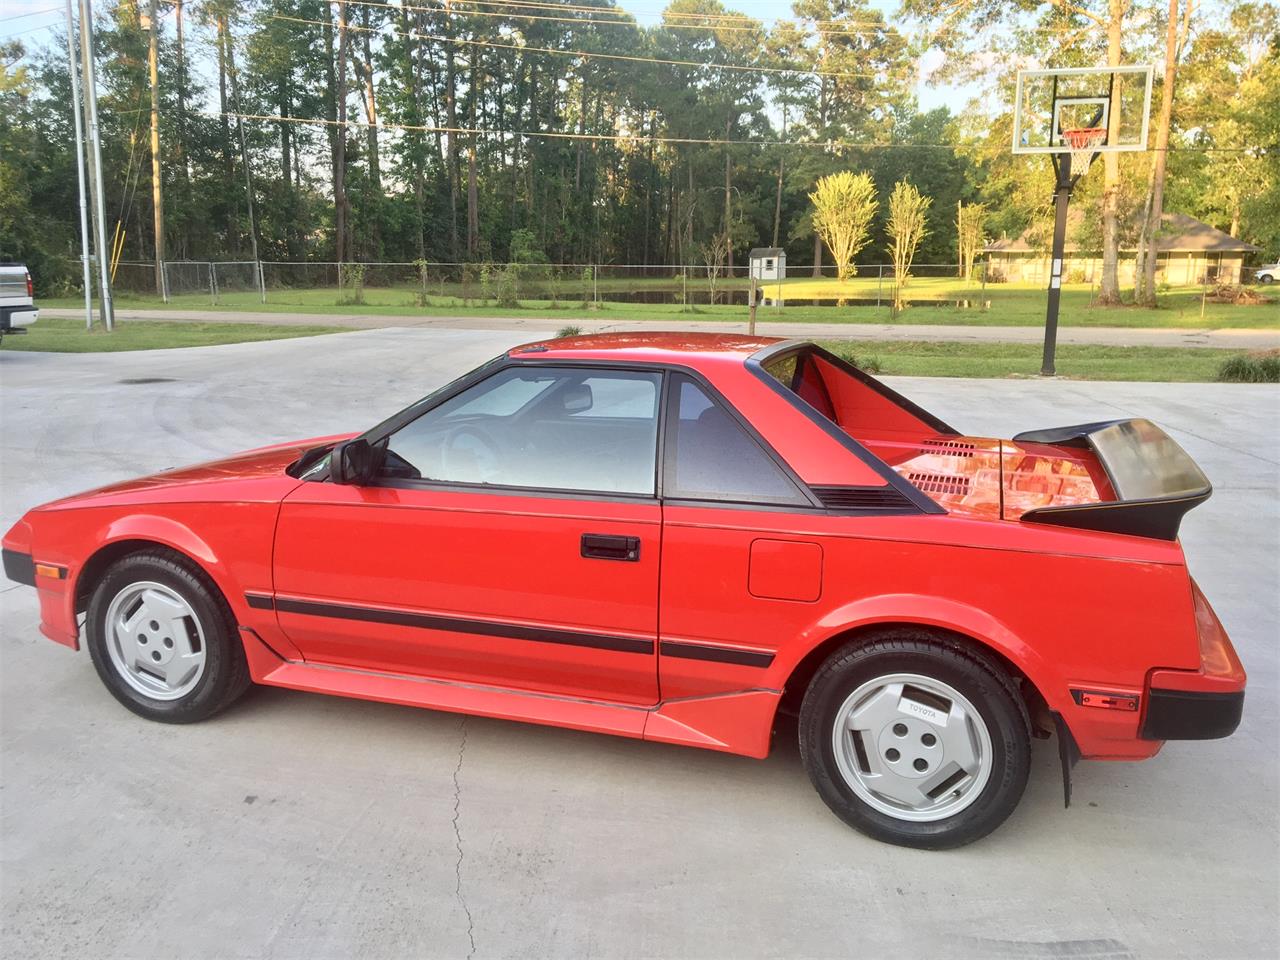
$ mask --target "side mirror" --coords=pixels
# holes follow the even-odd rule
[[[363,438],[359,437],[337,444],[331,454],[329,471],[331,480],[338,484],[363,485],[373,479],[378,470],[381,451]]]
[[[591,386],[585,383],[568,386],[562,393],[562,401],[564,413],[571,414],[581,412],[591,409],[593,405],[593,396]]]

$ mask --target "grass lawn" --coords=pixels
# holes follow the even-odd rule
[[[156,320],[136,321],[117,321],[116,329],[109,334],[99,328],[87,332],[82,320],[43,317],[23,335],[5,336],[1,350],[64,352],[112,352],[200,346],[290,338],[342,332],[347,329],[339,326],[274,325],[214,322],[206,323]]]
[[[461,297],[451,290],[461,285],[446,283],[444,295],[431,294],[427,306],[417,306],[413,287],[366,287],[363,305],[341,304],[342,293],[333,287],[268,289],[268,303],[262,305],[255,291],[221,293],[215,306],[207,293],[172,296],[169,309],[301,313],[352,315],[491,317],[497,315],[562,318],[569,325],[577,316],[616,320],[745,320],[747,309],[741,305],[692,305],[603,301],[588,308],[579,300],[521,298],[519,307],[499,307],[494,300]],[[842,284],[830,279],[787,281],[787,295],[796,299],[780,310],[762,306],[757,318],[770,321],[828,323],[950,324],[992,326],[1040,326],[1044,323],[1045,292],[1038,287],[1018,284],[991,284],[986,289],[945,278],[913,278],[911,296],[932,301],[910,307],[894,318],[888,306],[861,305],[839,306],[805,304],[804,299],[875,298],[876,278],[855,278]],[[1064,326],[1163,327],[1182,328],[1280,328],[1280,303],[1249,306],[1206,303],[1201,317],[1201,290],[1194,287],[1174,288],[1160,296],[1159,309],[1090,306],[1092,291],[1086,284],[1064,286],[1060,322]],[[159,298],[119,291],[115,302],[120,309],[166,309]],[[639,294],[671,281],[633,280],[626,286]],[[69,298],[39,300],[40,306],[78,308],[83,301]],[[623,281],[601,281],[602,293]],[[724,285],[741,288],[739,280]],[[955,305],[967,299],[973,306]],[[989,300],[987,310],[977,306]]]
[[[828,341],[821,341],[826,348],[874,374],[914,376],[997,378],[1038,376],[1043,348],[1038,344],[917,341]],[[1059,377],[1087,380],[1182,382],[1218,380],[1218,370],[1227,359],[1245,354],[1238,350],[1100,346],[1060,344],[1057,349],[1056,368]]]

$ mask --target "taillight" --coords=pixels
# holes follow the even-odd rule
[[[26,275],[26,279],[27,297],[33,297],[33,285],[30,273],[28,271]]]

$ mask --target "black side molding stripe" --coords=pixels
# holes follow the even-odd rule
[[[421,628],[529,641],[561,644],[630,653],[654,654],[653,640],[529,626],[514,624],[447,617],[406,611],[276,597],[275,608],[278,612]]]
[[[664,641],[660,645],[660,655],[686,659],[725,663],[762,668],[770,666],[774,659],[774,654],[705,645],[681,641]]]
[[[268,595],[246,593],[245,597],[248,607],[256,609],[272,609],[274,606],[274,600],[272,596]]]

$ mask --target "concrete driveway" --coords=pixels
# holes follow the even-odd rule
[[[39,637],[33,590],[12,586],[0,593],[0,770],[2,955],[14,957],[302,957],[764,956],[1046,958],[1276,957],[1280,850],[1278,846],[1277,625],[1280,620],[1280,390],[1264,386],[937,380],[895,381],[910,396],[967,430],[998,433],[1133,414],[1157,418],[1199,461],[1215,482],[1216,496],[1186,519],[1183,538],[1195,573],[1233,636],[1251,676],[1243,728],[1229,741],[1172,744],[1148,764],[1080,764],[1073,808],[1064,812],[1054,744],[1038,744],[1029,792],[1008,824],[983,842],[951,853],[912,852],[867,840],[836,821],[809,786],[787,728],[767,762],[674,747],[262,688],[213,721],[184,728],[150,723],[123,710],[100,685],[88,659]],[[521,338],[519,331],[387,329],[290,341],[111,355],[0,354],[0,520],[6,529],[29,505],[96,485],[277,440],[362,428]]]
[[[488,317],[283,313],[262,311],[122,309],[115,312],[120,320],[162,320],[205,323],[214,322],[333,326],[360,329],[400,327],[482,331],[520,330],[525,340],[549,337],[568,323],[587,333],[659,329],[740,334],[747,329],[745,316],[739,321],[651,321],[624,321],[568,312],[561,318],[513,315]],[[773,309],[760,309],[757,328],[759,335],[796,338],[916,341],[1043,343],[1043,326],[988,326],[955,324],[835,323],[777,321]],[[1077,345],[1241,349],[1254,350],[1280,348],[1280,322],[1270,328],[1170,328],[1067,326],[1059,328],[1058,343]],[[41,314],[58,318],[83,318],[83,311],[46,307]]]

